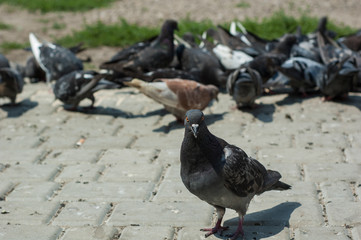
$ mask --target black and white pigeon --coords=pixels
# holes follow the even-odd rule
[[[255,107],[255,99],[260,96],[261,96],[262,92],[262,79],[259,73],[251,68],[241,67],[230,74],[227,80],[227,92],[232,96],[236,103],[238,108],[243,107],[251,107],[251,108]]]
[[[61,77],[67,74],[77,70],[83,70],[83,64],[81,60],[77,58],[73,52],[68,49],[54,44],[46,41],[39,41],[34,33],[29,33],[29,39],[30,43],[33,54],[37,62],[46,75],[46,80],[49,84],[53,80],[57,80]]]
[[[168,66],[172,61],[174,56],[174,30],[178,29],[177,21],[173,20],[166,20],[163,24],[161,31],[157,38],[150,42],[146,42],[136,45],[132,45],[130,48],[132,49],[125,49],[119,53],[115,56],[109,61],[102,63],[100,67],[103,70],[112,71],[123,74],[126,76],[134,77],[138,77],[140,75],[134,75],[134,73],[143,73],[147,72],[152,71],[158,68],[164,68]]]
[[[226,208],[234,209],[239,215],[239,223],[236,232],[232,235],[232,239],[236,239],[240,235],[244,236],[243,227],[243,220],[251,200],[254,196],[270,190],[286,190],[291,188],[291,186],[280,181],[281,175],[278,171],[267,170],[261,163],[249,156],[240,148],[230,144],[224,140],[215,136],[209,131],[205,122],[203,113],[199,110],[192,109],[186,113],[184,122],[185,128],[185,133],[180,152],[181,170],[180,172],[182,180],[187,189],[202,200],[205,201],[216,208],[218,219],[214,228],[206,229],[201,230],[207,231],[206,236],[225,230],[227,227],[221,226],[222,219]]]
[[[11,68],[5,67],[1,68],[0,69],[0,97],[6,97],[10,99],[12,105],[15,105],[16,99],[17,94],[21,93],[23,89],[24,82],[22,76],[15,70]]]
[[[53,88],[54,93],[56,98],[63,102],[64,104],[71,105],[71,108],[67,108],[70,110],[76,110],[79,104],[82,100],[87,98],[91,100],[91,105],[88,107],[93,108],[95,100],[94,93],[99,90],[104,89],[113,88],[117,88],[121,86],[117,84],[103,79],[103,75],[91,70],[87,71],[74,71],[61,77],[55,84]]]

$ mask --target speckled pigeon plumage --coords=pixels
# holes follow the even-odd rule
[[[323,77],[325,70],[324,65],[306,58],[300,57],[295,57],[289,59],[282,64],[278,69],[279,71],[290,79],[289,83],[294,90],[301,93],[305,95],[307,91],[316,87]]]
[[[172,61],[174,56],[174,35],[173,37],[174,30],[178,29],[176,21],[172,20],[166,20],[163,25],[160,33],[156,39],[151,42],[147,41],[132,46],[128,49],[126,49],[119,53],[115,56],[109,61],[102,64],[99,68],[113,71],[124,74],[126,76],[134,77],[133,73],[142,73],[154,70],[158,68],[164,68],[168,66]]]
[[[199,110],[192,109],[187,112],[184,122],[185,128],[184,138],[181,147],[180,155],[181,165],[181,177],[184,184],[189,191],[204,201],[215,207],[217,211],[218,219],[215,227],[210,229],[202,229],[208,232],[206,236],[225,230],[227,227],[220,226],[227,207],[233,209],[238,213],[240,218],[238,227],[231,239],[235,239],[240,235],[244,235],[243,228],[243,219],[251,200],[254,196],[270,190],[286,190],[291,188],[291,186],[280,181],[281,174],[276,171],[268,170],[259,162],[246,154],[242,149],[228,143],[224,140],[215,136],[209,131],[205,122],[203,113]]]
[[[227,86],[227,91],[232,97],[235,101],[238,107],[255,107],[255,99],[260,96],[261,96],[262,92],[262,79],[259,73],[251,68],[241,67],[230,74],[228,78],[226,88]]]
[[[6,97],[10,99],[11,100],[11,104],[14,105],[16,101],[16,98],[17,94],[21,93],[23,89],[24,82],[22,76],[15,70],[10,68],[4,67],[0,69],[0,97]]]
[[[10,64],[8,59],[2,54],[0,52],[0,68],[10,68]]]
[[[158,79],[153,82],[145,82],[138,79],[134,79],[129,82],[124,82],[124,84],[138,89],[145,95],[163,105],[165,109],[174,115],[178,121],[183,121],[186,112],[190,109],[198,109],[202,110],[207,107],[212,100],[217,99],[218,89],[215,85],[204,85],[193,80],[177,79]]]
[[[55,97],[64,103],[71,106],[70,110],[76,110],[80,102],[84,99],[88,98],[92,102],[90,106],[92,108],[94,104],[95,100],[94,93],[100,89],[113,88],[119,87],[119,85],[108,81],[104,80],[102,75],[94,71],[74,71],[70,73],[65,75],[58,80],[55,84],[53,90]]]
[[[32,51],[35,58],[41,68],[46,74],[46,79],[48,83],[53,80],[57,80],[61,77],[73,71],[79,70],[83,70],[83,64],[81,60],[77,58],[73,52],[68,49],[54,44],[49,42],[45,41],[40,42],[33,33],[29,33],[29,39],[31,46]]]

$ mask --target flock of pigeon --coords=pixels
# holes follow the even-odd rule
[[[80,102],[87,97],[92,101],[91,108],[94,103],[94,92],[103,89],[124,87],[125,85],[138,88],[144,94],[165,106],[181,122],[187,110],[196,108],[202,110],[208,105],[211,100],[216,99],[219,91],[226,90],[234,99],[238,107],[255,107],[255,99],[270,91],[280,88],[290,87],[305,96],[310,91],[320,91],[326,101],[345,96],[352,91],[361,91],[361,32],[335,40],[335,33],[326,29],[327,17],[320,19],[319,25],[314,32],[306,35],[302,34],[300,27],[296,34],[287,34],[276,40],[266,40],[249,32],[238,22],[232,22],[229,30],[220,26],[208,30],[200,36],[187,33],[180,37],[173,33],[178,29],[177,22],[173,20],[165,21],[158,36],[136,43],[118,52],[109,60],[102,63],[97,70],[83,70],[83,61],[75,55],[84,50],[80,44],[70,48],[65,48],[44,40],[40,41],[33,33],[28,34],[33,56],[29,58],[25,66],[18,65],[15,69],[10,67],[8,60],[0,54],[0,97],[8,97],[14,105],[17,93],[21,93],[24,83],[23,78],[28,77],[33,82],[43,80],[50,84],[55,81],[52,88],[56,98],[70,106],[70,110],[76,110]]]
[[[256,160],[250,157],[241,149],[212,134],[207,128],[202,112],[223,88],[231,95],[239,107],[245,106],[254,107],[256,98],[261,96],[266,89],[271,90],[287,86],[304,95],[309,91],[320,91],[326,100],[347,96],[350,91],[359,91],[361,86],[361,32],[335,41],[334,33],[326,29],[327,18],[321,18],[318,28],[312,34],[302,35],[300,30],[295,34],[287,34],[279,39],[268,41],[246,31],[240,23],[233,22],[229,31],[221,27],[210,29],[201,36],[186,34],[180,38],[173,32],[178,29],[176,20],[166,20],[158,36],[135,44],[118,52],[109,60],[99,65],[100,71],[83,69],[83,61],[75,55],[84,49],[79,45],[68,49],[46,41],[41,41],[31,32],[29,36],[33,56],[29,58],[25,67],[11,68],[9,62],[4,56],[0,54],[0,97],[8,97],[14,105],[17,93],[21,93],[24,83],[23,78],[28,77],[33,82],[44,80],[50,85],[54,80],[53,90],[54,96],[75,111],[83,99],[87,98],[92,101],[91,108],[95,104],[94,92],[104,89],[128,86],[136,88],[142,93],[160,103],[180,121],[184,121],[185,131],[180,153],[182,181],[189,191],[216,208],[218,217],[215,227],[201,230],[207,231],[206,236],[221,232],[228,228],[220,225],[227,207],[236,210],[240,216],[238,228],[231,238],[234,239],[243,234],[243,220],[250,202],[254,196],[270,190],[286,190],[292,187],[280,181],[281,174],[276,171],[268,170]]]

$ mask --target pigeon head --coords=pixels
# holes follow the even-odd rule
[[[166,38],[172,36],[173,36],[174,30],[178,30],[178,25],[177,21],[173,20],[167,20],[163,23],[162,28],[160,34],[160,38]]]
[[[186,131],[192,132],[193,136],[197,139],[198,135],[200,127],[205,126],[204,120],[204,116],[203,112],[197,109],[192,109],[188,111],[187,111],[185,115],[184,126],[185,124]]]

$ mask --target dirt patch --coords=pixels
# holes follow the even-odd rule
[[[25,10],[5,5],[0,5],[0,21],[15,27],[13,29],[0,31],[0,42],[11,41],[22,43],[28,40],[28,33],[33,32],[46,39],[51,40],[57,37],[65,36],[75,30],[79,30],[86,24],[90,24],[100,20],[106,23],[112,23],[117,22],[119,18],[123,18],[132,23],[137,23],[141,25],[160,25],[166,19],[180,19],[188,17],[198,21],[206,19],[210,19],[216,24],[235,19],[256,18],[260,19],[271,15],[276,11],[282,9],[288,14],[294,16],[299,16],[303,12],[315,17],[327,16],[335,22],[345,24],[357,28],[361,28],[361,19],[359,15],[361,11],[361,7],[360,0],[347,0],[343,1],[335,0],[324,1],[304,0],[295,1],[275,0],[215,0],[211,1],[205,0],[192,1],[182,0],[173,1],[163,0],[120,0],[115,2],[109,7],[96,9],[80,13],[63,12],[42,14],[40,13],[31,13]],[[99,48],[97,49],[91,49],[84,53],[92,56],[95,65],[113,54],[114,48]],[[32,54],[19,50],[15,50],[5,54],[12,62],[25,63],[27,57]],[[98,53],[98,50],[104,52]]]

